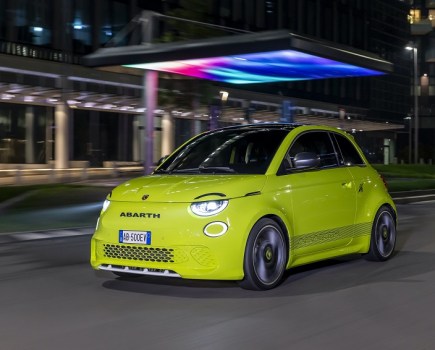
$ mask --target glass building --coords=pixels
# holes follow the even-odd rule
[[[415,71],[410,79],[411,93],[414,97],[415,91],[417,98],[415,101],[417,104],[419,119],[418,153],[418,157],[427,163],[427,159],[435,159],[435,57],[435,1],[412,0],[408,18],[411,28],[411,32],[412,36],[408,45],[408,49],[413,48],[409,53],[411,61],[416,58]],[[409,117],[410,125],[414,127],[414,113],[415,105],[410,111]],[[413,54],[415,49],[415,57]]]
[[[81,57],[104,46],[138,44],[143,38],[140,25],[132,21],[144,10],[153,11],[170,16],[186,18],[199,23],[179,21],[166,17],[157,21],[151,38],[156,41],[184,40],[227,34],[230,28],[253,32],[285,28],[293,32],[372,52],[395,64],[395,73],[381,77],[320,80],[239,86],[233,86],[160,74],[158,107],[156,111],[154,137],[154,156],[156,160],[193,135],[210,127],[210,115],[218,110],[220,126],[265,120],[280,120],[284,101],[290,101],[293,115],[303,118],[348,118],[357,121],[377,121],[380,131],[354,129],[357,138],[374,161],[383,161],[385,146],[390,147],[390,160],[407,158],[394,151],[396,141],[401,149],[407,145],[407,134],[388,130],[386,124],[404,124],[403,118],[410,112],[410,85],[411,67],[409,54],[403,49],[410,38],[408,17],[410,6],[406,1],[376,0],[271,0],[208,0],[201,1],[151,0],[5,0],[0,3],[0,168],[43,166],[64,169],[83,166],[103,167],[115,162],[120,165],[139,164],[143,161],[143,87],[142,74],[120,68],[110,70],[86,68],[81,65]],[[212,24],[216,27],[204,26],[198,22]],[[224,100],[221,90],[229,96]],[[387,138],[392,144],[385,145]]]

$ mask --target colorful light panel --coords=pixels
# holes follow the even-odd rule
[[[382,75],[382,72],[344,63],[292,50],[282,50],[278,51],[266,52],[248,54],[197,59],[126,65],[126,67],[130,67],[179,74],[199,78],[236,84],[244,84],[317,79]]]

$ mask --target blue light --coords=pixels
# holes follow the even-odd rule
[[[281,50],[277,51],[207,58],[153,63],[126,65],[128,67],[146,69],[185,75],[194,77],[237,84],[262,83],[271,82],[308,80],[313,79],[338,78],[382,75],[382,72],[320,57],[292,50]]]

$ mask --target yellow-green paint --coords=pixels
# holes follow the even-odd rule
[[[289,258],[287,268],[341,255],[355,253],[366,253],[369,249],[372,224],[377,211],[383,205],[387,204],[395,210],[395,206],[378,174],[368,163],[364,166],[345,166],[327,169],[296,172],[285,175],[277,175],[279,165],[293,139],[302,132],[317,129],[313,127],[302,126],[291,131],[282,144],[264,175],[184,175],[150,175],[128,181],[114,189],[108,198],[110,205],[101,213],[91,244],[91,266],[96,269],[102,264],[169,270],[174,271],[184,278],[241,280],[244,274],[243,262],[248,235],[256,222],[264,217],[270,217],[279,223],[288,238]],[[190,204],[196,201],[217,200],[228,199],[228,206],[220,213],[207,217],[201,217],[191,213]],[[118,243],[119,230],[151,231],[152,237],[151,245],[141,245]],[[227,231],[220,236],[211,237],[204,234],[204,228],[212,222],[213,232],[219,232],[219,227],[227,227]],[[336,129],[321,128],[325,130],[340,133],[355,143],[352,137]]]

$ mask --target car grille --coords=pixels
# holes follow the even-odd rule
[[[208,248],[200,247],[195,247],[190,252],[192,257],[200,264],[207,267],[213,267],[217,265],[217,262],[213,254],[212,255],[210,251]]]
[[[125,245],[122,246],[114,244],[104,244],[104,256],[108,258],[131,260],[153,262],[178,263],[182,262],[187,260],[187,256],[183,251],[179,249],[169,248],[157,248],[145,247],[129,246]]]

